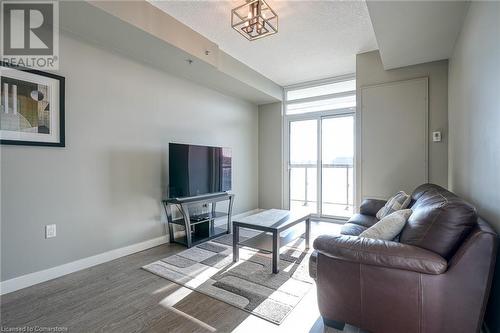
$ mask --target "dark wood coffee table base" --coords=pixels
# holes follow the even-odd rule
[[[309,249],[310,237],[310,215],[305,215],[303,216],[292,216],[288,219],[283,219],[271,225],[261,225],[249,223],[242,221],[233,221],[233,225],[232,229],[233,233],[233,262],[237,262],[239,259],[239,245],[264,250],[272,253],[272,269],[273,273],[279,273],[279,251],[280,247],[285,245],[296,239],[302,235],[302,231],[289,232],[286,236],[281,236],[282,232],[300,223],[305,222],[305,234],[306,250]],[[239,228],[243,228],[262,231],[263,233],[242,242],[239,241]]]

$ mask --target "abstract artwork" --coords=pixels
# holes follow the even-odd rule
[[[64,78],[60,76],[49,73],[17,67],[8,66],[2,63],[0,75],[1,79],[0,87],[1,91],[0,98],[0,138],[2,144],[19,145],[52,146],[65,147],[64,136]]]

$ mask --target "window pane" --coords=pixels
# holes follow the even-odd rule
[[[314,112],[321,111],[331,110],[354,107],[356,106],[356,98],[356,95],[347,96],[308,102],[300,103],[296,103],[287,105],[287,114],[294,114]]]
[[[354,157],[354,144],[353,140],[354,136],[354,116],[348,116],[325,118],[322,119],[322,160],[324,164],[347,165],[345,164],[352,166]]]
[[[337,82],[323,85],[300,89],[288,91],[286,97],[288,101],[305,98],[320,96],[330,94],[352,91],[356,90],[356,80],[349,80],[347,81]]]
[[[290,123],[290,164],[311,164],[316,165],[317,159],[317,120],[307,120],[303,121],[294,121]]]
[[[317,138],[318,120],[305,120],[303,121],[296,121],[290,122],[290,209],[293,211],[298,211],[306,213],[317,213],[317,149],[318,145]]]
[[[322,214],[325,215],[349,217],[353,214],[353,172],[354,150],[354,116],[345,116],[343,117],[322,118],[322,125],[322,206]]]
[[[303,167],[291,167],[290,172],[290,211],[297,212],[308,214],[312,213],[317,214],[317,168],[305,166]]]

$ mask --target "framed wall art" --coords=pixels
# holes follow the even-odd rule
[[[1,144],[16,145],[46,146],[65,147],[65,125],[64,110],[65,78],[54,74],[13,66],[0,62],[1,68],[0,140]]]

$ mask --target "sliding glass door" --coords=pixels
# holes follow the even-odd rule
[[[327,217],[347,217],[353,214],[353,204],[354,174],[353,170],[354,152],[354,113],[349,113],[334,115],[315,115],[303,116],[295,120],[288,121],[289,137],[289,163],[288,167],[289,181],[289,206],[292,211],[299,211]]]
[[[345,116],[325,117],[321,119],[321,187],[322,191],[321,200],[321,212],[324,216],[347,217],[351,216],[353,212],[353,186],[354,138],[354,115],[343,115]]]
[[[347,76],[286,87],[284,96],[285,156],[285,184],[284,189],[286,201],[284,206],[294,211],[301,211],[323,217],[346,218],[353,214],[354,188],[354,135],[356,104],[356,82],[353,75]]]

